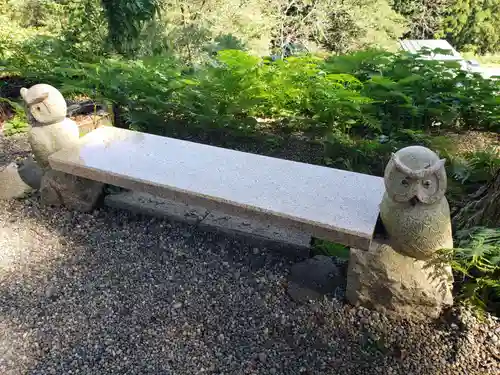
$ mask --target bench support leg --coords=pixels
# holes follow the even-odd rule
[[[453,276],[449,266],[415,259],[396,252],[392,247],[374,242],[369,251],[351,249],[348,269],[346,295],[348,301],[355,306],[359,305],[385,313],[389,313],[398,317],[414,320],[423,320],[429,318],[438,318],[444,308],[453,304],[452,290]]]
[[[60,206],[65,206],[70,209],[82,212],[89,212],[93,210],[98,203],[103,193],[104,188],[104,184],[94,181],[79,177],[54,170],[48,169],[43,176],[40,190],[42,203],[47,205]]]

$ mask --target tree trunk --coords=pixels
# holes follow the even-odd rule
[[[128,129],[130,128],[128,123],[124,117],[123,114],[123,109],[119,104],[113,103],[112,107],[113,115],[112,113],[113,119],[113,124],[114,126],[119,128]]]
[[[496,174],[495,178],[488,184],[479,189],[476,193],[470,196],[467,203],[459,209],[453,220],[455,230],[467,229],[476,226],[483,226],[495,228],[500,227],[500,169]]]

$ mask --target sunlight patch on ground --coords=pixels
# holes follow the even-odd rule
[[[59,258],[64,257],[64,250],[60,243],[64,241],[58,232],[45,226],[40,220],[22,215],[16,217],[12,216],[8,218],[4,215],[0,220],[0,283],[11,276],[18,278],[29,275],[33,270],[41,268],[50,268],[50,265]]]

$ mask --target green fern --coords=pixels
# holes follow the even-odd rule
[[[494,310],[500,308],[500,229],[496,229],[480,227],[476,227],[468,230],[461,231],[456,234],[457,246],[455,249],[445,251],[452,267],[461,282],[459,299],[482,309]]]

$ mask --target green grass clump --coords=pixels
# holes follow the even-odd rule
[[[346,260],[349,259],[349,248],[346,246],[328,241],[316,239],[313,242],[312,251],[314,255],[321,255],[332,256],[337,258]]]

